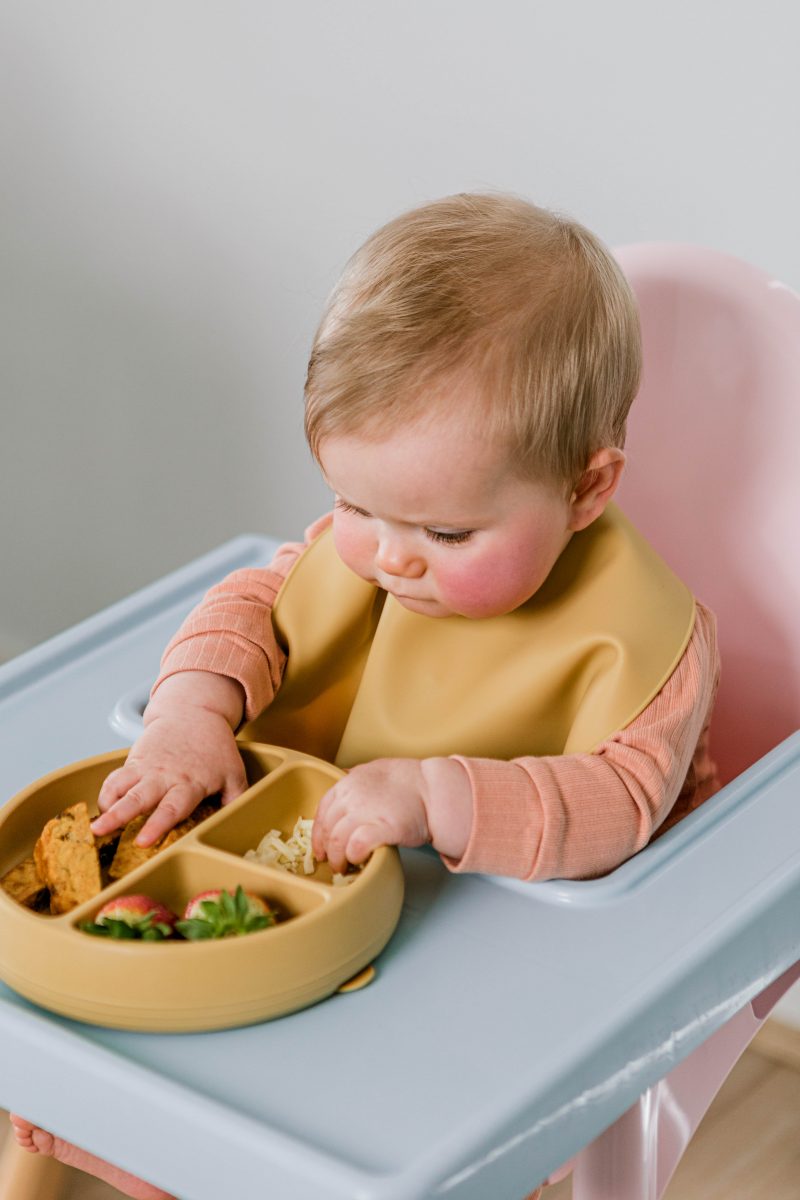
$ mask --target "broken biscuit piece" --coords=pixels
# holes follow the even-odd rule
[[[119,839],[116,852],[108,870],[109,879],[117,879],[121,878],[152,858],[158,853],[172,845],[218,808],[213,803],[205,801],[196,808],[193,813],[178,824],[153,845],[148,847],[141,847],[134,843],[148,816],[144,814],[135,818],[126,825]]]
[[[79,802],[46,823],[34,849],[34,860],[39,875],[49,890],[51,912],[55,914],[66,913],[79,904],[99,894],[102,884],[98,851],[91,830],[88,808],[84,802]]]
[[[13,868],[0,879],[0,885],[12,899],[24,906],[36,911],[48,910],[49,902],[49,893],[46,885],[40,876],[32,856]]]

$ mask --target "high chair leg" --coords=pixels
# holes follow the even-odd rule
[[[66,1169],[63,1164],[52,1158],[37,1154],[31,1154],[19,1147],[10,1135],[0,1154],[0,1200],[59,1200],[66,1174]]]
[[[577,1157],[573,1177],[573,1200],[660,1200],[690,1140],[722,1084],[779,998],[800,975],[799,962],[740,1011],[668,1075],[644,1093],[636,1103]]]
[[[667,1076],[645,1092],[635,1104],[578,1156],[573,1176],[573,1200],[660,1200],[699,1123],[725,1079],[761,1024],[749,1004]]]
[[[656,1169],[658,1161],[652,1143],[658,1129],[656,1111],[659,1104],[659,1084],[645,1092],[634,1105],[598,1138],[578,1155],[573,1172],[572,1190],[573,1200],[658,1200]]]

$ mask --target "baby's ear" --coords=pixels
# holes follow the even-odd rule
[[[626,459],[623,451],[615,447],[607,447],[594,452],[572,493],[570,500],[571,513],[569,527],[574,532],[584,529],[600,516],[612,498],[620,482]]]

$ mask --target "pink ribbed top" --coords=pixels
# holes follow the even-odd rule
[[[468,846],[459,861],[443,859],[451,870],[511,875],[526,880],[593,877],[611,870],[713,793],[719,785],[708,747],[708,729],[719,676],[715,618],[698,602],[695,627],[685,653],[667,683],[641,715],[590,753],[559,756],[523,757],[508,761],[453,756],[464,768],[472,792],[473,820]],[[237,570],[210,591],[167,646],[154,691],[167,676],[186,670],[203,670],[237,679],[246,694],[245,719],[252,719],[267,707],[280,684],[286,657],[275,639],[271,618],[272,605],[288,571],[309,542],[331,522],[329,513],[308,529],[305,542],[283,544],[267,568]]]

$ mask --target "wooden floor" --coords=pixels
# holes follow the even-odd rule
[[[800,1060],[789,1066],[791,1054],[778,1063],[751,1048],[742,1057],[713,1104],[667,1191],[666,1200],[800,1200]],[[61,1200],[119,1200],[120,1194],[102,1183],[70,1171]],[[567,1180],[545,1191],[545,1200],[571,1200],[571,1182]],[[0,1138],[4,1138],[7,1122],[3,1121]]]

